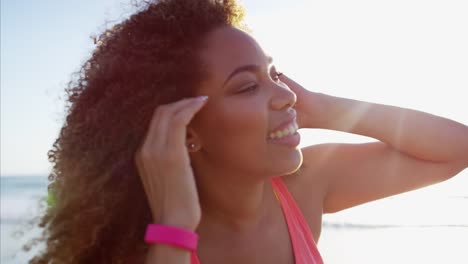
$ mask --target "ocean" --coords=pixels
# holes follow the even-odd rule
[[[378,263],[383,264],[391,263],[410,264],[420,263],[431,264],[439,263],[456,264],[468,264],[468,175],[466,170],[460,176],[442,185],[404,194],[359,206],[334,214],[324,216],[322,235],[318,245],[326,264]],[[41,233],[37,227],[29,225],[28,221],[38,216],[41,206],[45,205],[44,198],[47,192],[47,177],[15,177],[1,176],[1,218],[0,227],[1,233],[0,264],[23,264],[41,248],[40,246],[26,253],[21,250],[22,245],[32,237]]]

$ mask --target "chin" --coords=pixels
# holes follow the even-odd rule
[[[277,175],[288,175],[297,172],[300,168],[302,164],[303,160],[302,150],[297,149],[293,152],[286,158],[283,156],[281,160],[274,163],[275,165],[274,167],[278,168],[277,170],[279,173],[274,174]]]

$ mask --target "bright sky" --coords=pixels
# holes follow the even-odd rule
[[[468,63],[467,5],[465,1],[425,1],[419,0],[374,1],[368,0],[344,1],[308,1],[304,0],[282,1],[264,1],[244,0],[248,16],[248,22],[258,40],[275,59],[278,68],[294,78],[306,88],[339,96],[409,107],[448,117],[468,125],[468,110],[466,96],[468,84]],[[51,168],[47,158],[47,153],[57,136],[63,120],[63,90],[72,72],[76,71],[94,47],[89,36],[103,30],[105,21],[117,20],[132,8],[122,0],[39,1],[27,0],[2,0],[1,8],[1,175],[46,174]],[[359,142],[367,138],[326,131],[303,131],[303,145],[321,142],[338,141]]]

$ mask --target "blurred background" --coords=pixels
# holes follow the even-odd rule
[[[338,96],[412,108],[453,119],[468,125],[468,110],[466,94],[468,87],[468,2],[459,0],[409,0],[381,1],[359,0],[312,1],[308,0],[274,1],[243,0],[247,13],[247,22],[260,44],[273,56],[278,70],[284,72],[308,89]],[[1,264],[25,263],[40,247],[34,249],[29,253],[21,253],[21,245],[40,230],[27,222],[39,214],[43,198],[47,191],[47,176],[51,166],[47,160],[47,152],[51,147],[63,123],[64,89],[71,76],[90,55],[94,45],[91,37],[127,17],[134,11],[130,1],[116,0],[42,0],[1,0],[1,7],[1,211]],[[324,217],[322,236],[318,244],[326,263],[468,263],[468,169],[452,180],[430,187],[373,202]],[[301,130],[302,146],[325,142],[366,142],[370,138],[324,130]]]

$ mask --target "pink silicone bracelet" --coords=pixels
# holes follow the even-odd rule
[[[163,225],[149,224],[146,231],[145,238],[145,243],[158,243],[167,244],[191,250],[195,250],[197,247],[198,239],[198,235],[194,232],[190,231],[180,228],[171,226]]]

